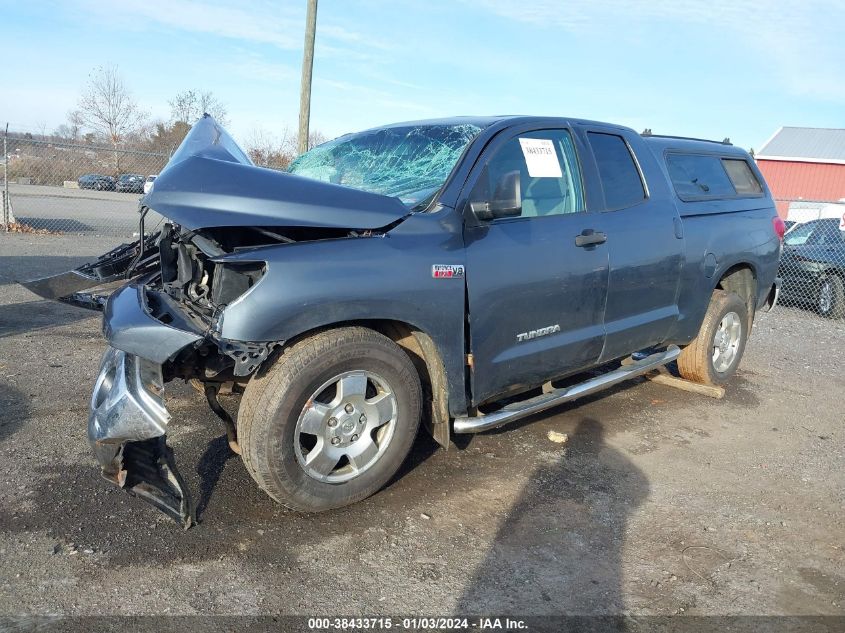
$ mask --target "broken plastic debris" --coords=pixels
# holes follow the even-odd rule
[[[555,431],[548,431],[547,437],[550,441],[557,443],[562,444],[568,441],[568,434]]]

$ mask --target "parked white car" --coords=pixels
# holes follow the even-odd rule
[[[147,176],[143,188],[143,192],[145,195],[149,193],[153,186],[154,182],[157,177],[157,174]]]

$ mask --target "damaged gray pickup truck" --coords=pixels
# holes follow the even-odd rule
[[[640,134],[616,125],[559,118],[517,117],[460,118],[391,125],[337,138],[298,157],[287,173],[257,167],[207,114],[196,124],[141,203],[139,238],[70,273],[27,283],[38,295],[103,310],[103,332],[108,344],[90,402],[89,437],[105,477],[189,526],[195,520],[192,502],[165,438],[172,420],[166,406],[165,384],[178,378],[201,385],[210,407],[225,423],[230,444],[259,486],[277,501],[300,511],[322,511],[359,501],[384,487],[408,454],[421,421],[440,445],[448,446],[451,434],[482,432],[677,361],[681,376],[701,383],[723,384],[737,369],[757,311],[775,305],[783,225],[753,159],[730,143]],[[222,387],[242,395],[236,420],[217,401]],[[166,219],[155,230],[144,231],[150,209]]]

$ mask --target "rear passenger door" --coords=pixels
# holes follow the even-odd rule
[[[598,222],[606,236],[610,265],[607,300],[604,317],[606,340],[600,361],[609,361],[664,341],[679,317],[677,297],[684,252],[684,245],[681,221],[665,180],[654,159],[639,137],[615,128],[590,127],[583,132],[591,150],[604,195],[604,203]],[[647,182],[643,175],[644,170],[652,175],[651,182]],[[631,148],[639,146],[642,159]]]

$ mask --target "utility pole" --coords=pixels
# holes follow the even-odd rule
[[[8,121],[6,124],[3,142],[4,183],[4,187],[2,199],[2,222],[6,231],[10,231],[10,211],[8,187],[8,151],[7,147],[8,127]]]
[[[302,66],[299,124],[298,141],[298,154],[304,154],[308,149],[311,91],[314,45],[316,28],[317,0],[307,0],[307,8],[304,50]]]

